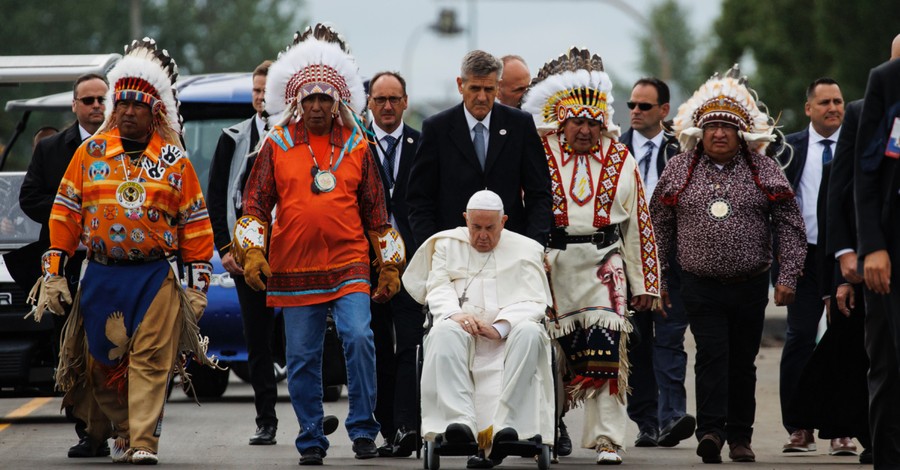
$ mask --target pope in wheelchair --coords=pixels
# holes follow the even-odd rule
[[[543,247],[531,239],[503,228],[506,220],[501,199],[496,193],[485,190],[474,194],[467,203],[466,226],[440,232],[431,237],[419,248],[403,276],[403,283],[413,299],[429,308],[434,322],[424,341],[424,359],[421,378],[422,436],[431,443],[478,445],[478,450],[495,462],[516,451],[503,444],[530,440],[538,444],[536,453],[541,453],[541,441],[552,444],[554,427],[554,394],[550,340],[542,323],[547,307],[552,304],[550,290],[543,266]]]

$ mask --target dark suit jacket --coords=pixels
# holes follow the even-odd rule
[[[552,222],[551,205],[550,177],[545,154],[531,115],[495,102],[492,109],[485,169],[478,162],[463,109],[464,104],[460,104],[424,120],[420,144],[412,167],[407,197],[410,223],[415,239],[418,244],[437,232],[464,225],[463,213],[472,194],[486,188],[501,196],[508,219],[506,228],[534,239],[544,245]]]
[[[800,183],[807,156],[809,140],[809,133],[808,127],[801,131],[794,133],[785,136],[785,143],[789,145],[793,148],[793,157],[788,165],[784,170],[787,177],[795,192],[797,191]]]
[[[21,208],[30,218],[42,225],[40,235],[40,240],[49,240],[49,220],[52,207],[62,178],[75,152],[82,142],[77,121],[61,132],[41,140],[34,149],[33,155],[23,182],[19,198]]]
[[[661,176],[662,173],[668,160],[680,153],[680,146],[674,135],[665,131],[663,139],[663,145],[658,149],[656,165],[657,177]],[[634,158],[639,160],[644,155],[638,155],[633,147],[633,143],[634,129],[629,129],[620,137],[619,141],[627,146],[629,151]],[[653,196],[648,194],[648,198]]]
[[[895,118],[900,117],[900,60],[892,60],[872,69],[870,73],[858,129],[855,157],[854,188],[856,199],[856,215],[859,238],[859,248],[857,252],[861,261],[867,254],[883,249],[888,249],[893,260],[892,266],[893,276],[900,272],[900,244],[896,237],[900,230],[900,212],[897,205],[898,191],[898,159],[885,157],[884,152],[886,143]]]
[[[378,152],[377,143],[370,143],[370,149],[377,164],[383,185],[388,213],[394,216],[399,232],[405,243],[407,259],[411,258],[417,247],[409,221],[409,211],[406,200],[410,174],[412,166],[420,140],[420,133],[404,123],[402,147],[400,147],[400,165],[398,169],[393,194],[391,194],[387,180],[386,172]]]
[[[844,118],[831,169],[830,180],[827,186],[827,210],[826,225],[820,224],[820,236],[823,232],[826,236],[825,251],[832,256],[842,249],[851,249],[855,251],[857,247],[856,212],[853,195],[853,165],[857,132],[863,101],[861,99],[846,104]]]

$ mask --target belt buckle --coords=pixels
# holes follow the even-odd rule
[[[599,231],[591,234],[591,243],[600,248],[602,244],[605,244],[606,238],[606,233]]]

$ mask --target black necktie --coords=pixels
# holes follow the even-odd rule
[[[833,158],[833,154],[831,149],[831,145],[833,141],[829,139],[823,139],[821,142],[824,147],[822,154],[822,161],[823,165],[831,162]]]
[[[384,164],[385,170],[388,180],[389,186],[393,188],[394,182],[394,168],[398,139],[390,135],[387,135],[381,139],[387,144],[387,148],[384,152]]]
[[[647,150],[643,157],[638,161],[642,177],[643,182],[646,183],[648,177],[650,165],[655,145],[652,141],[647,141],[644,146],[648,149]]]

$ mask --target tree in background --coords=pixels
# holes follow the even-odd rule
[[[674,112],[680,104],[701,82],[704,78],[695,65],[697,61],[698,42],[694,33],[688,25],[688,12],[674,0],[666,0],[652,8],[648,16],[648,31],[639,38],[640,58],[640,69],[645,75],[658,77],[669,85],[672,96],[671,102],[673,111],[669,118],[674,117]]]
[[[304,27],[306,23],[299,18],[304,6],[302,0],[233,0],[225,1],[203,0],[93,0],[89,2],[64,1],[52,2],[23,2],[19,0],[0,0],[0,10],[4,16],[0,36],[3,55],[86,54],[121,53],[124,45],[132,40],[132,25],[136,23],[140,31],[138,35],[154,37],[178,62],[181,74],[192,74],[231,71],[250,71],[264,59],[272,59],[291,42],[293,32]],[[71,83],[30,84],[13,87],[0,87],[0,106],[13,99],[29,98],[71,89]],[[72,116],[55,113],[35,113],[29,121],[33,129],[45,125],[54,125],[61,128],[72,122]],[[20,116],[0,112],[0,145],[10,137]],[[27,129],[16,146],[13,153],[30,152],[30,134]]]
[[[802,2],[791,0],[770,0],[755,2],[740,0],[723,0],[721,15],[712,28],[716,44],[704,60],[701,68],[705,75],[723,71],[736,62],[746,65],[745,71],[750,72],[751,83],[775,117],[782,113],[779,122],[786,133],[797,131],[808,124],[804,113],[805,89],[811,81],[822,76],[830,76],[839,82],[846,102],[863,96],[869,70],[888,59],[890,42],[896,32],[897,0],[872,0],[850,4],[833,0]]]

